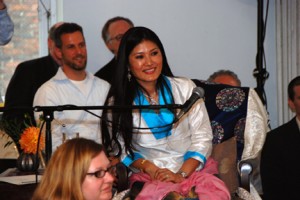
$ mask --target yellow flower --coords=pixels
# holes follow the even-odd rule
[[[37,145],[40,128],[36,127],[27,127],[23,132],[20,138],[19,142],[21,149],[23,149],[25,153],[31,153],[35,154],[37,151]],[[39,150],[43,150],[45,146],[45,141],[44,134],[42,134],[40,138]]]

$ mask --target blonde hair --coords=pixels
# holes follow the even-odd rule
[[[92,159],[103,151],[103,146],[91,140],[86,139],[82,138],[76,138],[67,141],[63,144],[55,151],[53,155],[49,161],[42,179],[34,193],[32,200],[41,200],[45,199],[50,200],[61,199],[65,199],[84,200],[83,194],[81,188],[81,186],[84,180]]]

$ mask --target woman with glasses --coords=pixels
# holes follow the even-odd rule
[[[130,183],[143,182],[144,186],[136,199],[144,200],[149,199],[159,200],[169,195],[170,192],[176,192],[186,198],[190,191],[195,191],[201,200],[210,197],[215,200],[222,199],[229,199],[229,193],[222,181],[214,176],[216,164],[209,158],[212,148],[212,131],[208,115],[203,101],[197,101],[188,113],[176,121],[177,112],[173,109],[158,109],[132,110],[128,109],[113,111],[103,111],[102,125],[103,143],[109,149],[116,149],[112,144],[118,144],[120,160],[134,172],[130,177]],[[190,97],[196,85],[189,79],[181,77],[174,77],[168,64],[163,46],[158,37],[152,30],[144,27],[133,27],[126,32],[121,41],[117,58],[117,64],[107,101],[110,105],[130,107],[132,105],[138,106],[184,104]]]
[[[106,156],[102,145],[90,140],[83,138],[76,138],[67,141],[58,147],[49,161],[44,174],[33,196],[33,200],[44,200],[42,199],[53,200],[72,199],[81,200],[107,200],[112,199],[112,188],[114,180],[113,171],[110,162]]]

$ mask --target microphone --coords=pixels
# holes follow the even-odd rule
[[[177,116],[175,116],[174,123],[178,121],[179,121],[180,118],[189,111],[195,102],[199,99],[204,97],[204,93],[205,93],[203,88],[199,87],[195,87],[193,90],[192,94],[188,100],[182,105],[182,109],[181,110]]]

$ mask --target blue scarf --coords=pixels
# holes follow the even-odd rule
[[[142,117],[145,121],[150,130],[153,134],[156,139],[161,139],[171,135],[171,133],[172,123],[174,119],[174,115],[168,108],[164,108],[159,110],[161,112],[157,113],[153,110],[149,109],[142,109],[141,112]],[[172,102],[172,96],[169,92],[165,86],[164,85],[163,89],[166,100],[166,102],[165,102],[161,92],[160,90],[158,91],[159,99],[159,105],[164,105],[171,104]],[[136,97],[135,97],[134,101],[136,105],[150,105],[143,93],[143,92],[139,90]],[[164,76],[165,81],[166,81],[168,86],[172,89],[171,86],[170,81],[165,77]]]

